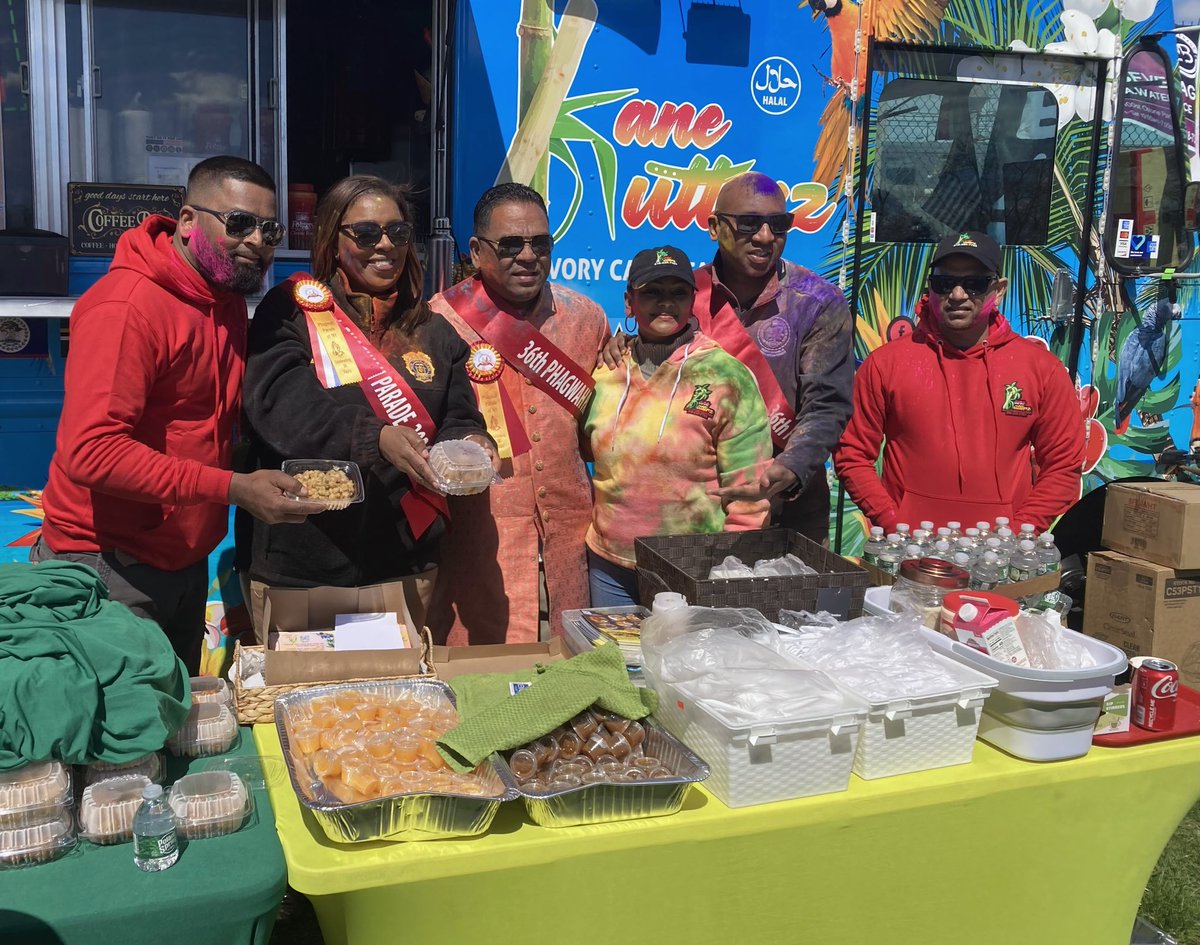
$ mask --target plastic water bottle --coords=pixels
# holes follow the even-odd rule
[[[896,534],[900,535],[903,542],[907,544],[911,536],[911,529],[909,524],[905,523],[897,523],[895,530]]]
[[[932,521],[924,520],[919,523],[919,528],[931,535],[935,534],[934,524]]]
[[[1034,576],[1038,570],[1038,559],[1035,542],[1028,540],[1019,541],[1017,552],[1011,557],[1009,565],[1009,580],[1013,582],[1025,581]]]
[[[956,549],[956,553],[966,554],[969,560],[975,559],[976,552],[969,538],[963,537],[959,537],[952,545]]]
[[[1006,517],[996,517],[993,531],[998,532],[1001,528],[1008,527],[1010,523],[1010,519]]]
[[[983,521],[978,521],[975,526],[979,530],[980,541],[981,545],[986,542],[988,538],[993,537],[990,523]]]
[[[1001,544],[1002,549],[1010,556],[1014,553],[1017,547],[1017,543],[1013,533],[1007,526],[1000,526],[997,530],[996,534]]]
[[[996,555],[996,556],[1001,575],[1001,584],[1007,580],[1010,561],[1010,555],[998,537],[993,536],[986,541],[986,549]]]
[[[916,543],[910,543],[905,546],[902,558],[903,561],[913,560],[917,560],[925,556],[922,547]]]
[[[949,541],[941,539],[934,544],[932,551],[932,556],[948,562],[952,560],[953,550]]]
[[[951,534],[951,540],[954,541],[962,537],[962,527],[960,522],[952,521],[947,522],[947,526],[950,530]]]
[[[913,531],[913,543],[918,544],[922,552],[922,556],[928,554],[932,547],[933,542],[931,532],[923,528]]]
[[[904,550],[901,537],[898,533],[892,533],[887,536],[886,544],[877,557],[876,566],[887,574],[897,574],[899,569]]]
[[[1038,536],[1034,525],[1030,523],[1025,523],[1020,526],[1018,540],[1031,540],[1036,542]]]
[[[880,551],[886,546],[886,542],[883,528],[879,526],[873,526],[870,530],[870,536],[865,544],[863,557],[866,562],[874,565],[877,564]]]
[[[1049,532],[1044,532],[1039,537],[1037,548],[1038,574],[1056,572],[1060,569],[1061,559],[1061,554],[1057,548],[1053,534]]]
[[[980,535],[978,527],[969,527],[964,530],[964,537],[970,540],[972,548],[974,553],[979,553],[981,549]]]
[[[937,540],[940,541],[944,540],[950,544],[953,540],[950,529],[944,526],[937,528]]]
[[[975,567],[971,572],[970,588],[980,590],[988,590],[992,589],[1002,582],[1003,576],[1001,572],[997,555],[992,551],[987,551],[976,563]]]
[[[179,854],[175,817],[163,794],[162,786],[152,783],[142,790],[143,803],[135,813],[132,826],[134,849],[134,864],[143,871],[150,872],[166,870],[177,862]]]
[[[958,567],[968,572],[969,576],[972,572],[972,562],[969,554],[960,551],[954,554],[953,559],[953,563]]]

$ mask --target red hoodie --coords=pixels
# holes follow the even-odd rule
[[[923,301],[917,331],[871,352],[854,379],[853,415],[833,455],[835,467],[850,496],[871,521],[891,532],[897,522],[958,521],[967,526],[1006,515],[1016,526],[1028,522],[1043,530],[1078,499],[1084,447],[1084,429],[1075,391],[1065,368],[1046,348],[1016,335],[1003,317],[995,314],[985,340],[964,351],[943,340],[935,320]],[[881,480],[875,466],[886,437]],[[1030,450],[1036,453],[1036,477]]]
[[[227,531],[231,443],[239,410],[247,327],[245,298],[213,287],[178,252],[171,241],[177,224],[167,217],[153,216],[121,236],[110,270],[75,304],[70,321],[70,346],[65,375],[65,398],[43,503],[45,541],[55,553],[119,550],[162,570],[180,570],[206,557]]]

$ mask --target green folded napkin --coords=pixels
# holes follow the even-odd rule
[[[493,752],[516,748],[538,739],[592,705],[631,719],[645,718],[657,707],[657,694],[634,686],[629,680],[624,660],[616,645],[604,645],[566,660],[538,665],[532,670],[459,676],[451,681],[461,722],[436,743],[442,756],[456,772],[470,771]],[[531,684],[513,694],[512,683]]]

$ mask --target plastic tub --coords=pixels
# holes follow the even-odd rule
[[[891,587],[885,586],[867,588],[864,594],[863,613],[867,615],[878,616],[888,616],[892,614],[890,607],[890,597]]]
[[[926,639],[941,652],[961,663],[994,676],[1000,683],[986,705],[979,731],[979,737],[1017,757],[1033,761],[1053,761],[1085,756],[1090,749],[1094,726],[1100,714],[1104,698],[1112,690],[1116,676],[1125,670],[1129,661],[1122,651],[1110,645],[1067,629],[1063,631],[1089,650],[1098,664],[1094,667],[1070,670],[1045,670],[1011,666],[932,630],[922,629]]]
[[[429,464],[437,479],[437,485],[446,493],[452,495],[470,495],[484,492],[497,478],[487,451],[479,444],[469,440],[455,439],[437,443],[429,451]]]
[[[140,775],[155,783],[162,783],[163,767],[162,756],[158,753],[152,753],[128,763],[116,764],[95,761],[84,769],[84,786],[102,782],[109,779]]]
[[[199,839],[225,835],[238,831],[253,808],[252,795],[242,780],[236,775],[227,771],[214,770],[186,775],[178,780],[170,790],[169,803],[175,815],[179,834],[186,839]]]
[[[193,677],[189,680],[193,703],[221,703],[233,707],[234,703],[234,698],[232,690],[228,683],[223,678],[208,676]]]
[[[54,816],[71,802],[71,784],[70,769],[56,761],[32,764],[0,774],[0,827],[24,827]]]
[[[281,468],[284,473],[294,477],[301,473],[308,472],[328,473],[335,470],[341,470],[350,481],[353,491],[349,496],[325,500],[318,499],[312,501],[324,501],[328,510],[340,510],[364,500],[365,494],[361,472],[357,463],[346,461],[311,459],[296,459],[282,462]]]
[[[237,721],[230,707],[219,703],[194,703],[181,729],[170,739],[169,746],[174,754],[184,757],[196,757],[221,754],[229,750],[237,740],[238,734]]]
[[[76,843],[73,820],[69,810],[62,808],[43,818],[23,826],[0,827],[0,868],[29,866],[51,861],[69,852]]]
[[[848,694],[840,711],[805,717],[795,717],[747,725],[730,723],[669,683],[655,682],[660,702],[653,719],[705,759],[711,771],[705,786],[729,807],[739,807],[847,790],[861,727],[866,715],[866,705]]]
[[[142,790],[152,782],[148,777],[141,775],[128,775],[121,777],[115,777],[87,786],[83,792],[78,813],[79,835],[90,842],[103,845],[127,842],[132,839],[132,829],[134,815],[142,803]]]

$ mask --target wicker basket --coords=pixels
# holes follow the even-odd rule
[[[320,682],[308,682],[251,688],[242,686],[240,675],[235,672],[233,682],[237,720],[240,724],[249,725],[274,722],[274,703],[277,698],[286,694],[330,684],[375,682],[381,679],[429,679],[436,678],[432,660],[432,639],[428,627],[422,629],[422,661],[430,668],[428,672],[403,676],[392,676],[367,679],[343,679]],[[239,642],[235,645],[234,666],[239,668],[242,651],[261,652],[264,648],[260,646],[242,646]]]
[[[865,590],[872,583],[865,569],[793,531],[783,529],[639,538],[634,544],[641,602],[648,607],[657,592],[671,591],[683,594],[691,606],[755,608],[770,620],[777,620],[780,609],[830,612],[846,620],[861,616]],[[756,560],[780,557],[790,552],[818,571],[818,575],[727,579],[707,579],[710,569],[731,554],[752,566]]]

